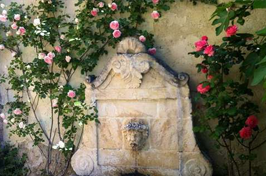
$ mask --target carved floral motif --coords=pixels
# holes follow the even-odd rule
[[[76,174],[81,175],[90,175],[92,172],[94,168],[93,160],[92,159],[89,154],[88,154],[81,149],[79,149],[73,156],[71,160],[71,165]]]

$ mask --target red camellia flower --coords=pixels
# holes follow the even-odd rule
[[[208,72],[208,68],[205,67],[201,69],[201,72],[205,74],[206,73]]]
[[[243,127],[239,132],[241,138],[244,139],[249,139],[251,137],[252,133],[252,129],[249,127]]]
[[[200,51],[204,49],[207,45],[208,44],[206,40],[202,40],[195,42],[196,51]]]
[[[204,51],[204,54],[207,54],[209,56],[213,56],[214,54],[214,49],[213,45],[210,45],[206,47]]]
[[[201,94],[204,94],[210,90],[210,86],[208,85],[205,87],[203,87],[203,84],[199,84],[197,87],[197,91]]]
[[[254,115],[252,115],[248,117],[245,123],[245,124],[251,128],[251,129],[255,128],[258,124],[258,120],[256,116]]]
[[[203,40],[208,41],[208,37],[206,36],[202,36],[201,40]]]
[[[226,36],[228,37],[232,37],[230,36],[235,35],[238,29],[239,28],[235,25],[231,26],[229,26],[226,30]]]

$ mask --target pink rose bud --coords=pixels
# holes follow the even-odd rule
[[[4,113],[1,113],[0,116],[2,119],[5,119],[6,117]]]
[[[92,12],[91,10],[91,15],[95,17],[96,16],[98,15],[98,9],[97,8],[93,8]]]
[[[121,34],[120,30],[115,30],[113,33],[113,37],[115,38],[119,38],[121,35]]]
[[[71,57],[70,56],[66,56],[65,58],[66,62],[70,63],[69,62],[71,61]]]
[[[18,31],[16,33],[17,35],[21,35],[21,36],[25,34],[26,32],[25,28],[23,27],[19,27]]]
[[[7,15],[7,11],[5,10],[4,10],[1,12],[3,13],[1,14],[6,16]]]
[[[54,108],[58,107],[58,99],[53,99],[52,102],[52,107]]]
[[[14,17],[15,20],[18,21],[21,19],[20,14],[15,14]]]
[[[109,26],[111,26],[109,27],[113,30],[118,30],[120,25],[119,26],[119,22],[117,21],[112,21]]]
[[[59,53],[61,53],[61,49],[63,49],[59,46],[55,46],[55,50]]]
[[[0,21],[2,22],[6,22],[7,20],[7,16],[5,15],[0,15]]]
[[[201,69],[201,72],[205,74],[206,73],[208,73],[208,68],[205,67]]]
[[[8,122],[5,118],[3,121],[4,124],[7,124]]]
[[[207,45],[208,44],[206,40],[202,40],[195,42],[196,51],[200,51],[204,49]]]
[[[22,122],[19,123],[19,128],[24,129],[26,125]]]
[[[69,90],[68,95],[68,97],[73,98],[77,95],[76,94],[73,90]]]
[[[148,53],[151,55],[155,55],[157,50],[155,49],[157,48],[150,48],[149,50],[148,48]]]
[[[15,57],[17,53],[12,51],[11,54],[12,57]]]
[[[256,116],[254,115],[252,115],[248,117],[245,123],[245,124],[251,128],[252,129],[256,127],[257,127],[258,123],[258,120]]]
[[[214,49],[213,45],[210,45],[206,47],[204,51],[204,54],[207,54],[209,56],[213,56],[214,54]]]
[[[48,56],[45,56],[44,59],[45,62],[50,65],[53,63],[53,58]]]
[[[202,36],[201,40],[203,40],[208,41],[208,37],[206,36]]]
[[[18,27],[16,23],[13,23],[11,26],[12,29],[16,30]]]
[[[239,28],[235,25],[231,26],[229,26],[226,30],[226,37],[232,37],[230,36],[235,35],[238,29]]]
[[[244,139],[249,139],[252,135],[252,129],[249,127],[243,127],[239,132],[241,138]]]
[[[153,11],[151,14],[152,18],[155,19],[159,19],[160,15],[158,11]]]
[[[139,37],[139,41],[144,42],[146,41],[146,37],[142,35]]]
[[[212,80],[213,78],[213,76],[212,75],[208,75],[207,78],[208,80]]]
[[[159,2],[159,0],[153,0],[151,1],[155,4],[158,4]]]
[[[6,47],[2,44],[0,44],[0,50],[4,50],[5,48]]]
[[[99,2],[98,5],[99,8],[103,8],[104,6],[104,2]]]
[[[38,56],[39,59],[44,59],[45,55],[46,57],[45,53],[39,53]]]
[[[22,111],[18,108],[17,108],[12,112],[16,115],[21,115],[22,113]]]
[[[56,55],[52,52],[50,52],[46,55],[49,57],[54,58],[55,56]]]
[[[111,10],[113,11],[117,10],[117,4],[116,3],[112,3],[110,6]]]
[[[60,35],[60,39],[63,40],[65,39],[65,35],[61,34],[63,35]]]

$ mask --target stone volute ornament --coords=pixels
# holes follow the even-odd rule
[[[110,60],[100,75],[96,77],[90,77],[86,82],[86,100],[88,104],[93,102],[97,108],[100,123],[90,123],[84,126],[84,131],[80,148],[73,156],[71,164],[75,172],[79,175],[102,176],[118,176],[136,171],[144,175],[161,176],[212,176],[212,168],[211,164],[201,152],[197,145],[193,131],[193,126],[191,112],[192,111],[188,84],[189,76],[185,73],[178,73],[174,71],[160,60],[155,58],[147,53],[145,46],[135,38],[129,37],[124,39],[118,44],[117,53]]]

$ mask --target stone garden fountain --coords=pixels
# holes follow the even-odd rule
[[[183,73],[176,73],[148,54],[144,45],[134,38],[126,38],[117,46],[117,54],[111,59],[109,63],[100,75],[93,81],[87,83],[86,98],[89,104],[92,101],[96,103],[100,124],[90,123],[85,126],[81,147],[72,158],[71,164],[76,174],[80,175],[103,176],[141,175],[158,176],[212,176],[212,168],[210,163],[201,152],[197,146],[192,128],[193,127],[191,115],[191,102],[189,96],[188,75]]]

